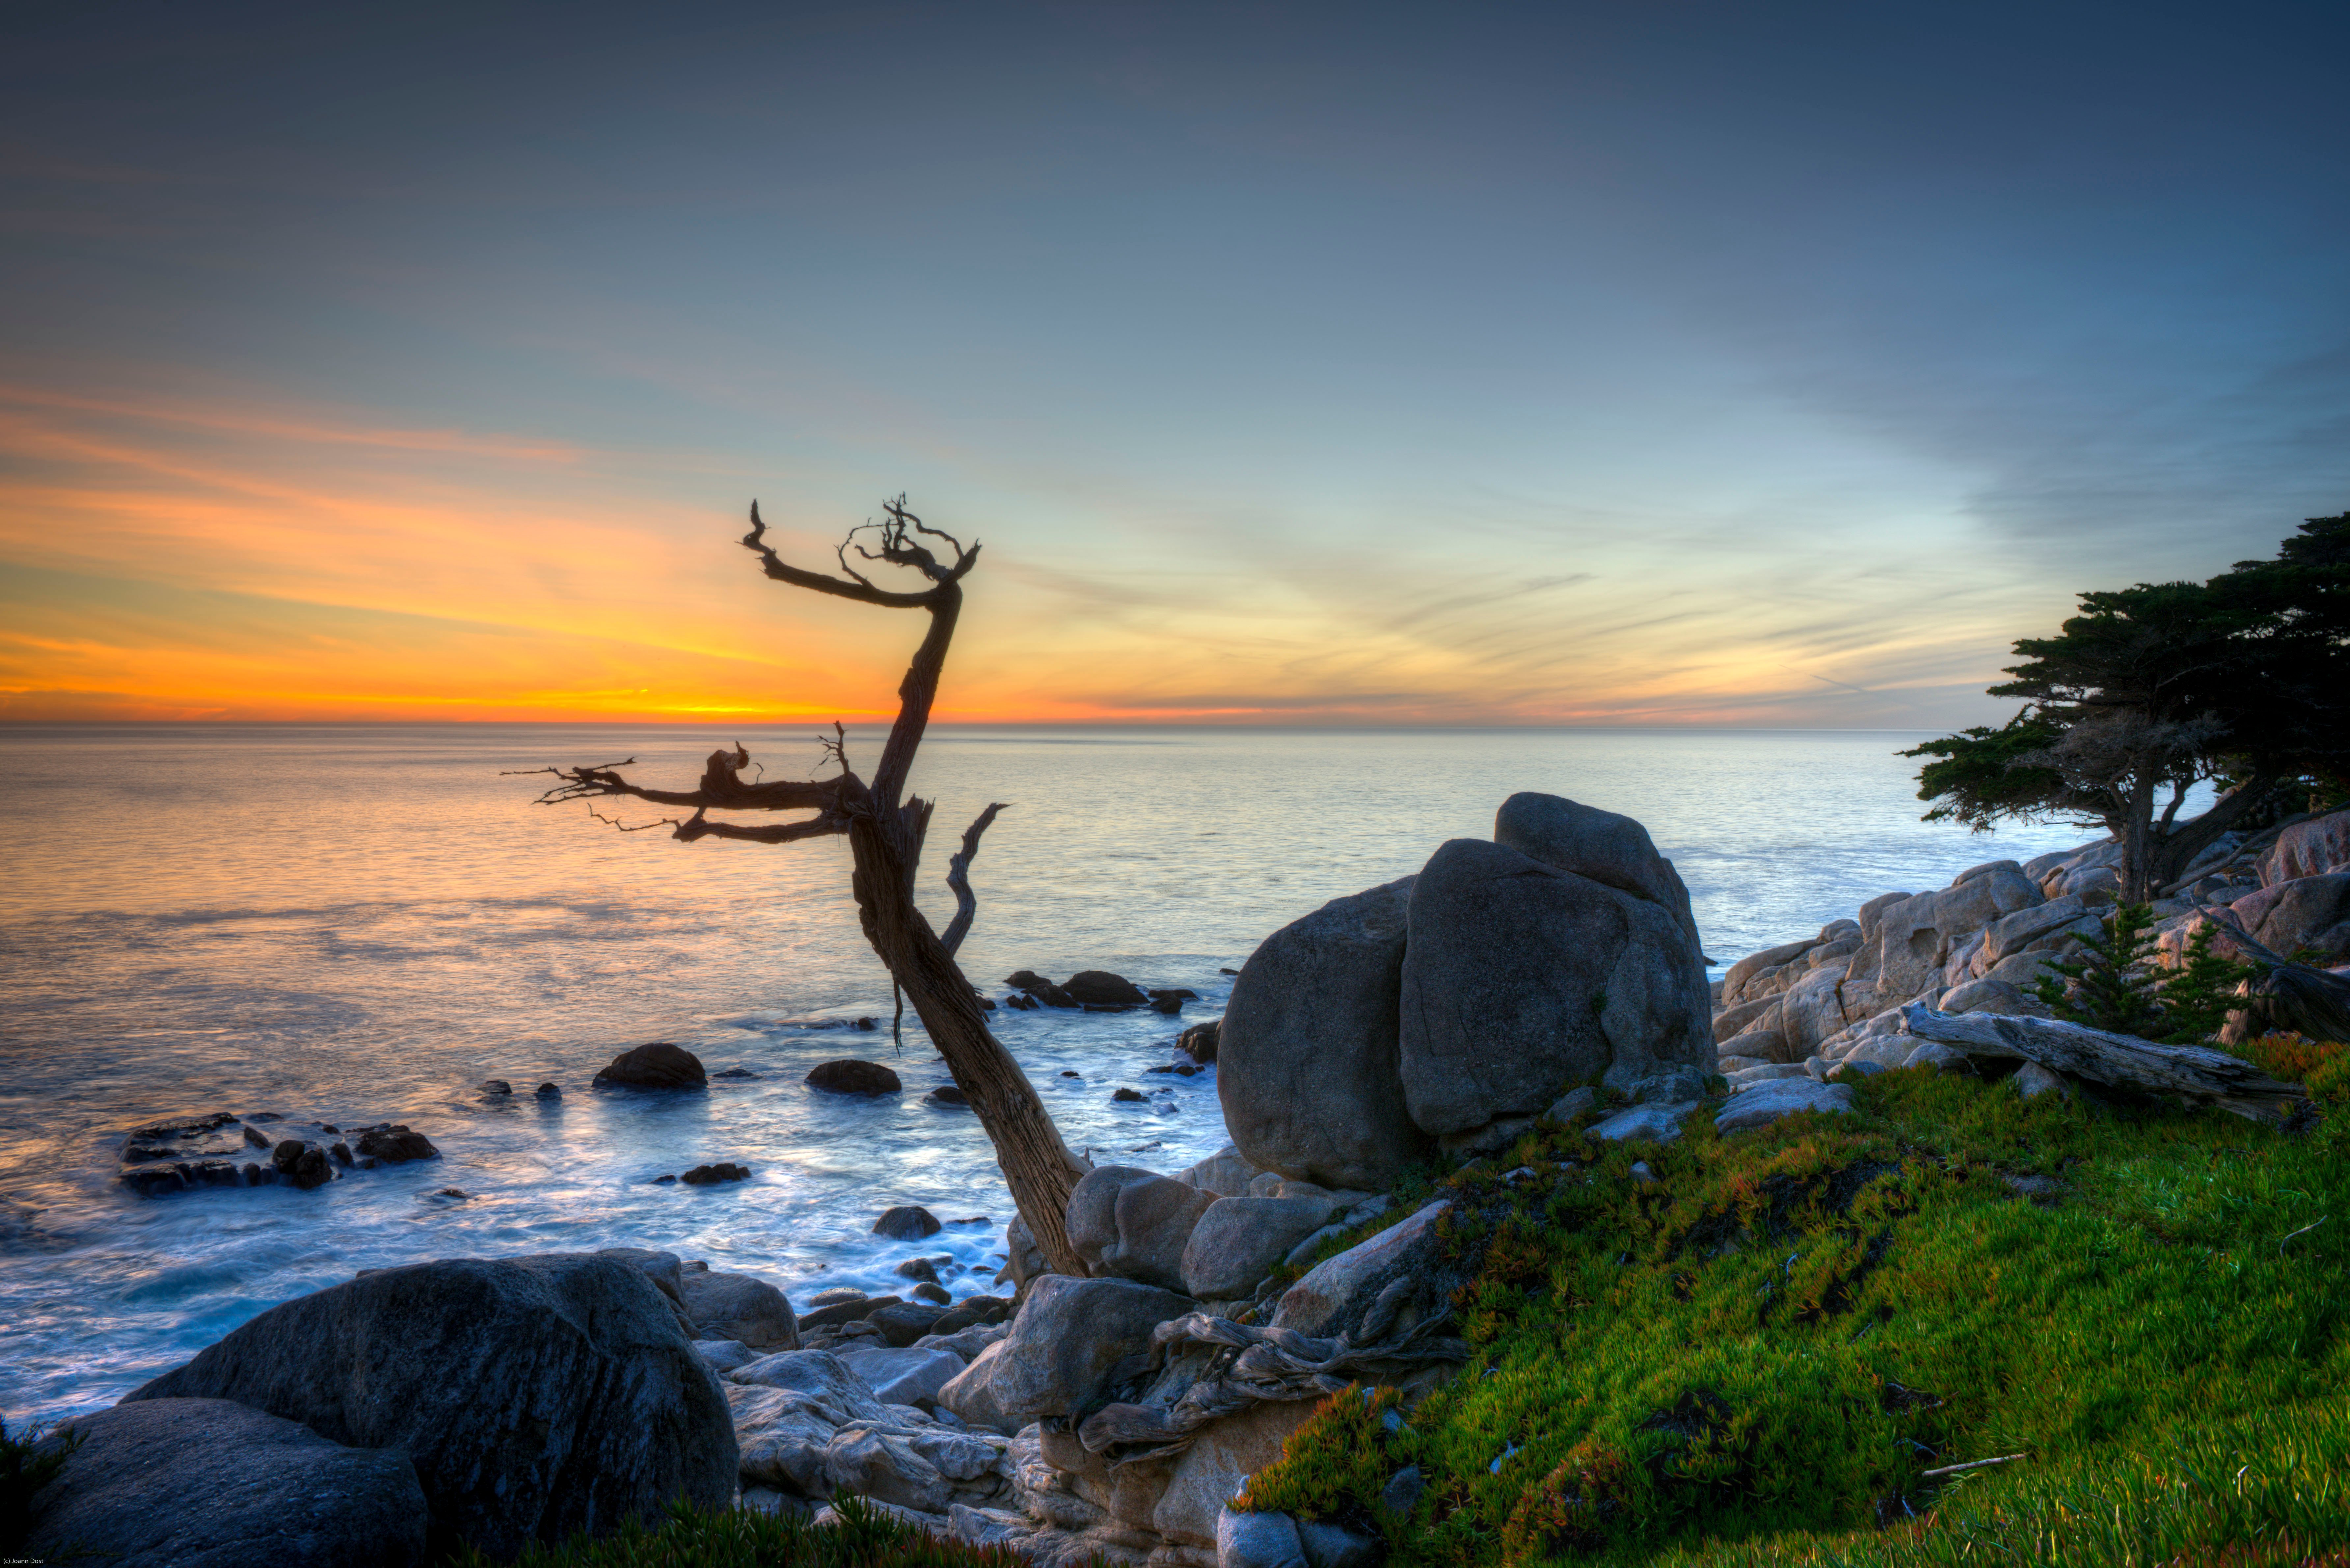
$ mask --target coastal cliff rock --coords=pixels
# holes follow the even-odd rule
[[[1401,987],[1400,1074],[1412,1122],[1432,1135],[1465,1135],[1501,1117],[1538,1115],[1565,1085],[1601,1076],[1621,1090],[1679,1068],[1710,1073],[1713,1061],[1705,981],[1698,950],[1669,910],[1655,902],[1485,841],[1459,839],[1440,846],[1414,883]]]
[[[642,1269],[614,1257],[554,1253],[507,1260],[450,1260],[380,1271],[274,1307],[124,1400],[224,1398],[307,1426],[325,1438],[354,1449],[406,1450],[423,1490],[436,1551],[464,1541],[497,1557],[656,1515],[673,1497],[723,1508],[733,1496],[738,1455],[724,1398],[662,1292]]]
[[[342,1447],[300,1424],[223,1398],[158,1398],[124,1404],[69,1422],[67,1431],[80,1442],[56,1479],[36,1494],[23,1561],[65,1561],[68,1552],[141,1568],[247,1568],[257,1562],[332,1568],[418,1568],[431,1560],[426,1535],[427,1503],[410,1457],[397,1449]]]
[[[1878,1008],[1904,1002],[1937,984],[1956,944],[2002,917],[2043,903],[2043,895],[2013,862],[2002,862],[1964,877],[1948,889],[1905,898],[1880,910],[1874,923],[1864,921],[1865,944],[1852,961],[1846,984],[1875,1000]]]
[[[1218,1089],[1228,1133],[1242,1156],[1258,1168],[1335,1187],[1382,1190],[1402,1167],[1430,1151],[1430,1140],[1411,1122],[1399,1074],[1399,1009],[1411,877],[1325,905],[1268,937],[1245,963],[1232,989],[1218,1042]]]

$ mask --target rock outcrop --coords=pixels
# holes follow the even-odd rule
[[[640,1266],[597,1254],[549,1254],[505,1260],[451,1260],[375,1272],[265,1311],[182,1366],[138,1388],[125,1400],[228,1399],[301,1425],[348,1449],[405,1450],[423,1490],[437,1552],[463,1541],[498,1557],[655,1515],[674,1497],[722,1508],[733,1497],[738,1456],[723,1396],[664,1293]]]

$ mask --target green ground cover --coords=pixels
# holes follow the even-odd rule
[[[2333,1561],[2350,1540],[2349,1168],[2339,1117],[2293,1135],[2216,1112],[2019,1095],[2013,1085],[1917,1069],[1862,1081],[1856,1116],[1800,1117],[1722,1139],[1700,1112],[1676,1143],[1617,1145],[1588,1137],[1586,1115],[1404,1196],[1455,1199],[1449,1244],[1483,1260],[1456,1299],[1472,1362],[1407,1415],[1391,1394],[1336,1397],[1248,1488],[1247,1503],[1378,1529],[1400,1563],[2139,1563]],[[2331,1097],[2350,1070],[2338,1049],[2275,1041],[2253,1054]],[[1425,1483],[1407,1515],[1387,1510],[1382,1490],[1408,1465]],[[2013,1454],[2011,1462],[1938,1479],[1928,1471]]]

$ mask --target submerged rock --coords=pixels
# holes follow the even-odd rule
[[[717,1162],[696,1167],[682,1173],[680,1179],[686,1185],[706,1186],[747,1179],[753,1174],[749,1168],[733,1162]]]
[[[870,1233],[899,1241],[918,1240],[936,1233],[942,1228],[940,1221],[926,1209],[920,1206],[898,1206],[886,1210],[875,1222]]]
[[[595,1085],[650,1088],[695,1088],[707,1086],[707,1076],[702,1062],[691,1053],[671,1043],[650,1043],[622,1053],[594,1076]]]
[[[1178,1040],[1178,1046],[1197,1064],[1202,1066],[1215,1064],[1218,1056],[1222,1020],[1219,1018],[1192,1025],[1184,1030]]]
[[[361,1129],[356,1148],[358,1154],[386,1164],[438,1158],[440,1152],[424,1135],[413,1131],[404,1124],[381,1124]]]
[[[1059,988],[1080,1006],[1101,1008],[1123,1008],[1145,1005],[1151,1000],[1149,995],[1123,977],[1108,971],[1082,971],[1073,976]]]
[[[805,1081],[810,1087],[827,1092],[858,1095],[882,1095],[899,1093],[902,1086],[899,1075],[886,1065],[853,1059],[840,1059],[822,1064],[810,1071]]]

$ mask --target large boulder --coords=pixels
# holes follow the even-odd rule
[[[1941,973],[1956,944],[2005,916],[2043,904],[2043,894],[2019,868],[2002,863],[1953,888],[1904,898],[1882,907],[1864,906],[1864,945],[1850,962],[1846,981],[1858,993],[1846,998],[1846,1016],[1866,1015],[1939,987]]]
[[[1776,1059],[1799,1061],[1816,1052],[1821,1044],[1845,1028],[1846,1018],[1841,989],[1846,971],[1843,963],[1831,963],[1805,971],[1782,996],[1777,1025],[1783,1047]]]
[[[683,1088],[706,1087],[707,1078],[703,1064],[693,1054],[670,1043],[652,1043],[624,1052],[594,1076],[595,1085],[652,1088]]]
[[[2255,939],[2277,953],[2290,955],[2303,946],[2315,950],[2325,965],[2337,964],[2350,958],[2350,872],[2335,872],[2276,883],[2235,901],[2230,908]]]
[[[1686,888],[1670,861],[1659,854],[1645,826],[1635,819],[1544,794],[1523,792],[1510,796],[1497,811],[1493,841],[1546,865],[1586,877],[1657,905],[1671,915],[1695,950],[1700,943]]]
[[[772,1352],[798,1349],[800,1342],[795,1315],[786,1294],[768,1282],[748,1274],[710,1272],[704,1268],[683,1272],[680,1278],[682,1303],[703,1339],[736,1340],[751,1349]]]
[[[1181,1288],[1184,1249],[1201,1215],[1217,1200],[1217,1194],[1139,1168],[1103,1165],[1084,1176],[1073,1190],[1066,1211],[1066,1231],[1072,1247],[1095,1273],[1129,1278],[1168,1289]]]
[[[1269,936],[1247,961],[1232,989],[1218,1042],[1218,1090],[1228,1131],[1241,1155],[1257,1168],[1336,1188],[1382,1191],[1402,1168],[1431,1152],[1430,1140],[1412,1123],[1399,1079],[1399,1008],[1412,877],[1328,903]]]
[[[1192,1228],[1180,1264],[1184,1289],[1202,1300],[1230,1300],[1246,1297],[1304,1239],[1327,1222],[1334,1205],[1326,1199],[1253,1196],[1218,1199],[1204,1210]]]
[[[67,1561],[68,1552],[130,1568],[244,1568],[270,1562],[325,1568],[420,1568],[432,1560],[427,1541],[427,1502],[410,1457],[397,1449],[350,1448],[330,1441],[301,1424],[223,1398],[157,1398],[128,1403],[74,1420],[68,1428],[80,1442],[55,1480],[35,1496],[30,1532],[14,1561]]]
[[[2260,862],[2260,877],[2264,886],[2350,869],[2350,809],[2295,824],[2282,831],[2272,849]]]
[[[1711,1073],[1714,1060],[1709,992],[1699,950],[1670,912],[1655,902],[1484,841],[1456,839],[1440,847],[1412,885],[1401,985],[1400,1074],[1411,1120],[1431,1136],[1463,1135],[1503,1117],[1539,1115],[1565,1085],[1598,1077],[1626,1090],[1679,1068]]]
[[[1047,1275],[1037,1280],[1013,1320],[1008,1334],[944,1386],[936,1398],[940,1405],[972,1425],[1009,1434],[1045,1417],[1069,1414],[1096,1395],[1117,1363],[1144,1349],[1157,1325],[1195,1308],[1194,1300],[1133,1281]]]
[[[466,1542],[494,1556],[513,1557],[527,1545],[608,1532],[629,1518],[652,1518],[679,1496],[709,1509],[727,1506],[734,1493],[737,1449],[723,1395],[662,1293],[639,1267],[595,1254],[549,1254],[505,1260],[455,1259],[380,1271],[275,1307],[126,1397],[126,1403],[178,1398],[226,1398],[303,1425],[348,1448],[405,1449],[423,1487],[436,1551]]]

